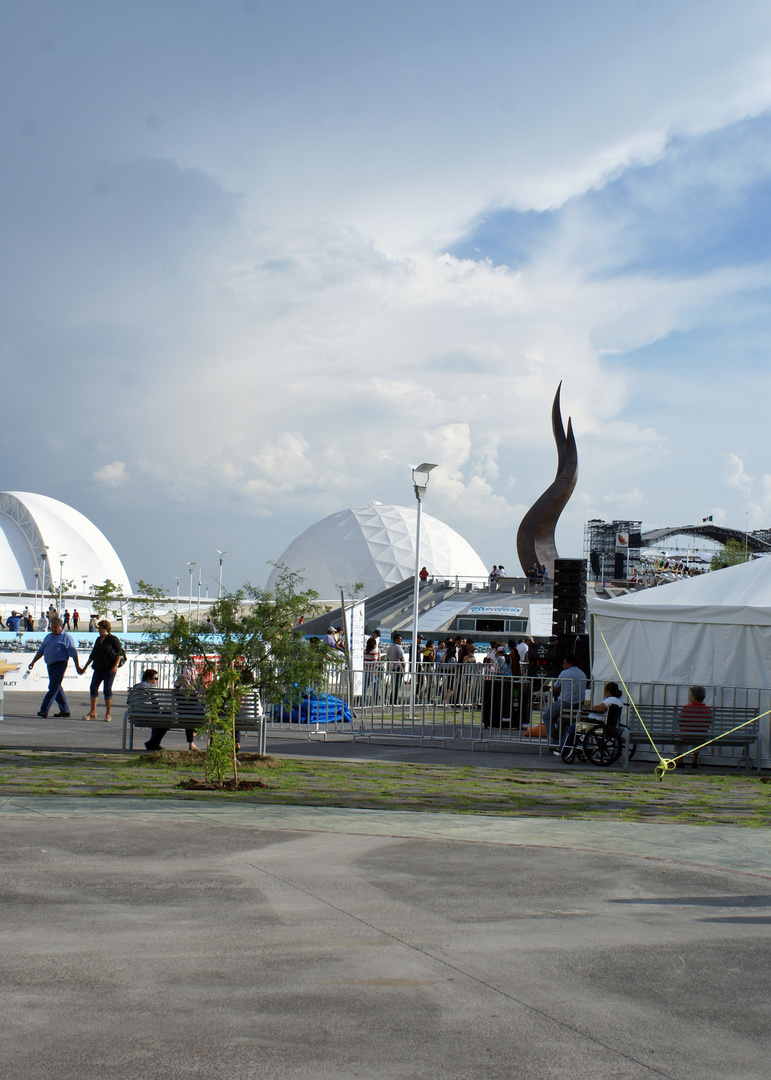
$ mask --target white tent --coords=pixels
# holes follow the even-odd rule
[[[593,652],[592,674],[595,679],[616,678],[611,654],[625,681],[715,685],[763,688],[771,686],[771,556],[647,590],[607,600],[591,599],[588,606]]]

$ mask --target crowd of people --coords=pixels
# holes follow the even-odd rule
[[[520,676],[527,673],[529,649],[533,640],[523,637],[518,641],[510,640],[505,644],[494,640],[481,660],[474,642],[461,635],[438,640],[426,639],[419,634],[416,641],[416,701],[480,706],[482,677],[486,675]],[[401,634],[395,633],[383,656],[380,649],[379,632],[375,631],[366,641],[364,654],[365,700],[386,699],[393,704],[400,702],[405,682],[412,672],[412,644],[403,643]]]
[[[68,609],[60,616],[55,604],[51,603],[46,611],[42,611],[37,621],[27,605],[21,612],[14,609],[4,622],[0,614],[0,629],[15,633],[32,632],[44,633],[48,631],[54,619],[61,619],[64,630],[78,632],[80,624],[80,614],[76,607],[71,613]],[[92,614],[89,625],[89,632],[97,632],[97,621],[96,616]]]

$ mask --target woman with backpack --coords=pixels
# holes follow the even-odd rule
[[[84,716],[82,720],[97,720],[98,687],[103,684],[103,693],[106,713],[104,719],[108,723],[111,719],[112,687],[115,675],[118,669],[126,659],[125,652],[119,639],[111,634],[111,623],[106,619],[98,622],[97,627],[99,635],[81,672],[83,674],[91,663],[93,670],[93,675],[90,687],[90,712]]]

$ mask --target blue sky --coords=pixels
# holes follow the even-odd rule
[[[515,536],[522,515],[553,478],[556,459],[549,423],[551,399],[561,379],[564,415],[572,415],[579,449],[580,482],[559,526],[560,553],[580,554],[586,517],[635,517],[651,528],[713,516],[732,526],[771,527],[771,465],[766,447],[771,215],[771,8],[744,0],[616,0],[441,4],[352,2],[8,0],[0,17],[3,157],[2,376],[13,410],[3,427],[4,490],[33,490],[62,499],[94,519],[120,551],[130,575],[170,586],[192,559],[217,574],[216,548],[227,548],[226,577],[259,581],[293,538],[321,516],[372,500],[412,503],[407,461],[437,460],[426,509],[464,534],[485,561],[516,565]]]

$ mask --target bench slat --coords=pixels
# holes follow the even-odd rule
[[[127,707],[124,714],[123,733],[123,749],[133,749],[133,728],[157,728],[174,729],[199,728],[206,724],[203,700],[192,694],[166,688],[160,688],[138,693],[131,687],[127,694]],[[259,693],[251,690],[243,700],[236,718],[236,729],[263,732],[264,716]]]
[[[701,733],[681,733],[679,727],[679,715],[683,706],[636,705],[639,717],[631,705],[628,710],[628,724],[631,742],[637,745],[650,745],[649,734],[657,745],[668,746],[679,744],[686,746],[696,746],[717,739],[716,745],[744,748],[743,762],[750,763],[749,748],[759,741],[759,723],[755,718],[755,713],[751,709],[720,706],[712,707],[712,721],[708,731]],[[756,766],[760,768],[759,757],[756,749]],[[640,717],[648,729],[647,734],[640,722]]]

